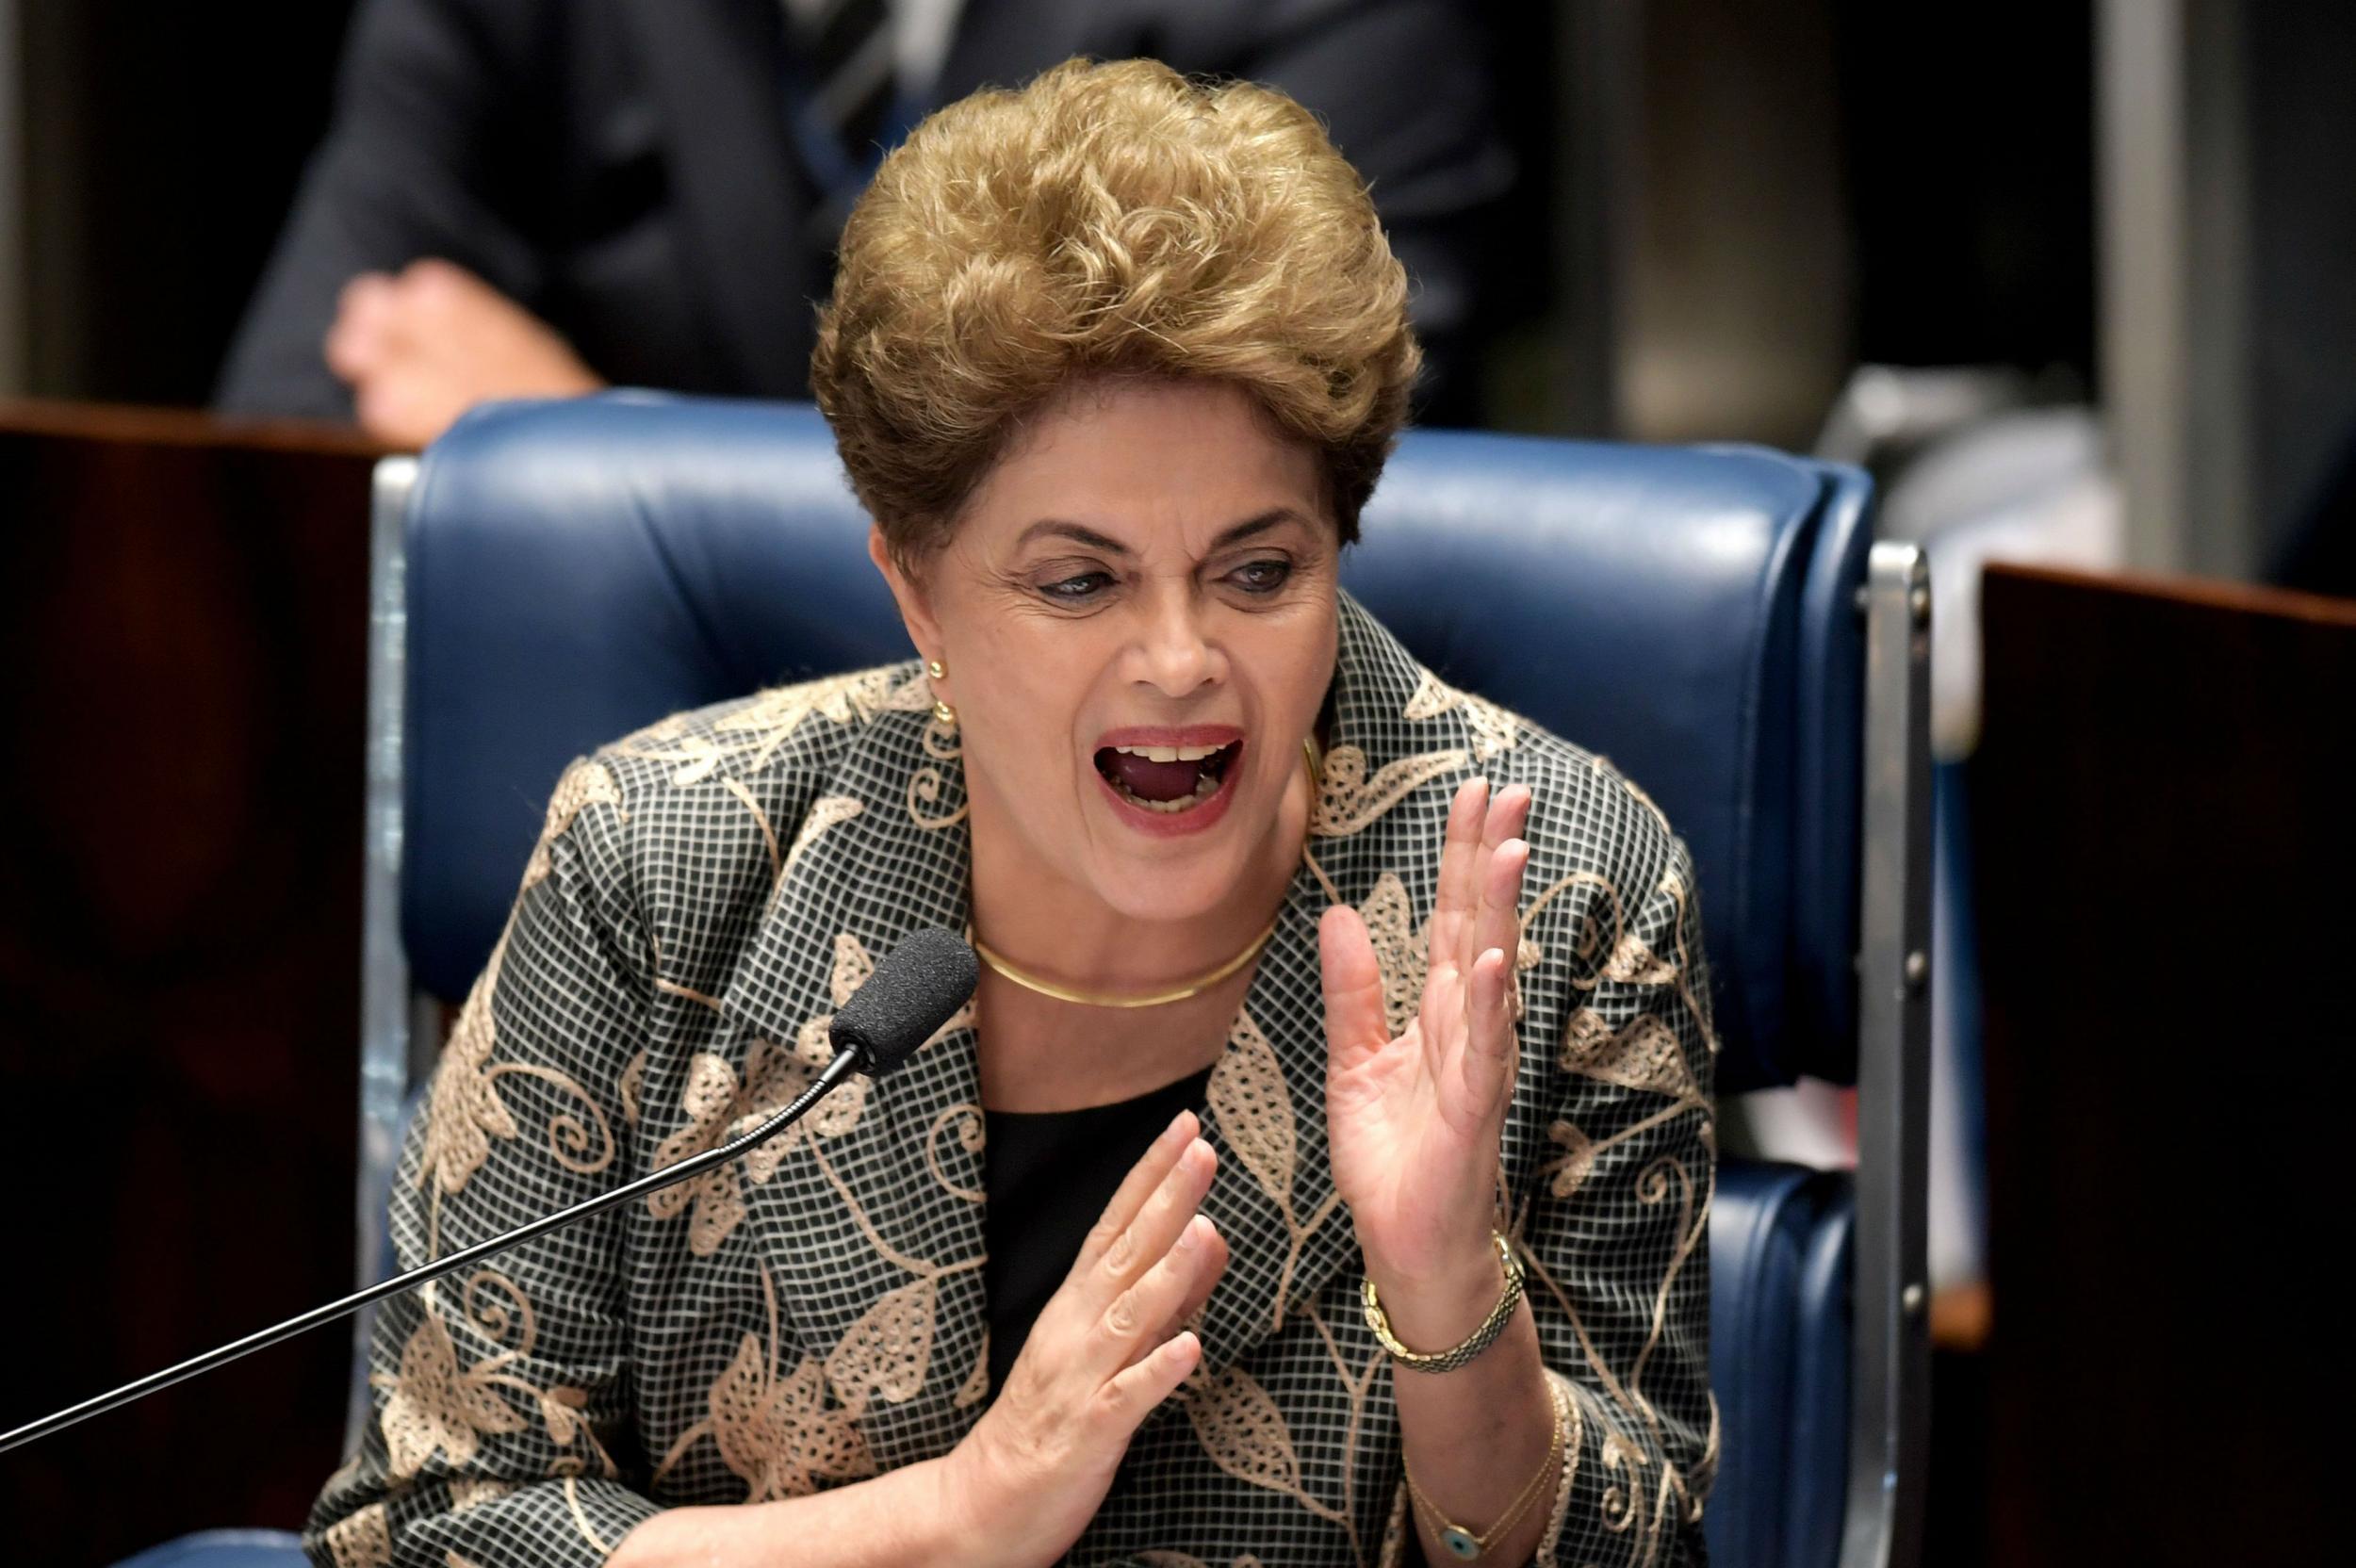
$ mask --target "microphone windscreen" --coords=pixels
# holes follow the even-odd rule
[[[924,928],[907,936],[877,966],[874,973],[834,1018],[829,1036],[837,1051],[856,1048],[865,1054],[861,1070],[875,1078],[897,1069],[972,997],[978,982],[978,962],[973,950],[956,935],[942,928]]]

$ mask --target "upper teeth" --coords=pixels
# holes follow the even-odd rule
[[[1226,748],[1222,746],[1185,746],[1119,745],[1110,749],[1159,762],[1196,761],[1208,758]]]

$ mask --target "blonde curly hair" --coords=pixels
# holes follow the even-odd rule
[[[1031,417],[1081,380],[1123,375],[1225,380],[1246,389],[1278,431],[1315,451],[1342,543],[1349,543],[1401,423],[1421,354],[1408,324],[1408,286],[1362,182],[1306,108],[1268,87],[1192,80],[1149,59],[1096,64],[1073,58],[1016,90],[986,90],[932,114],[888,158],[847,219],[833,297],[821,310],[810,382],[859,497],[902,563],[921,562],[946,538],[963,504]]]

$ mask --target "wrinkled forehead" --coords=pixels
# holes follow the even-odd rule
[[[990,556],[1085,533],[1096,548],[1117,547],[1137,556],[1195,556],[1231,542],[1241,528],[1261,534],[1297,524],[1333,534],[1321,469],[1312,447],[1284,433],[1245,389],[1229,383],[1127,377],[1092,379],[1068,389],[1031,417],[971,495],[952,534]]]

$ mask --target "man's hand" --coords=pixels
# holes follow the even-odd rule
[[[358,420],[370,433],[401,446],[421,449],[475,401],[503,398],[567,397],[597,390],[604,384],[554,331],[468,271],[444,260],[417,260],[396,275],[372,272],[353,277],[341,293],[337,316],[323,343],[327,365],[353,389]]]

